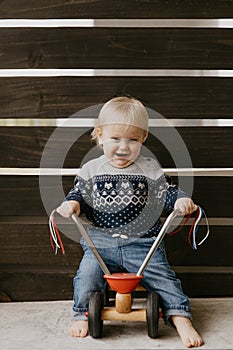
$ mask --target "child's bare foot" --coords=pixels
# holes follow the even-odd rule
[[[76,320],[72,325],[69,331],[69,335],[73,337],[79,337],[83,338],[87,336],[88,332],[88,321],[82,320]]]
[[[171,317],[173,322],[182,341],[187,348],[195,347],[199,347],[203,344],[203,340],[193,327],[193,326],[189,318],[181,316],[173,316]]]

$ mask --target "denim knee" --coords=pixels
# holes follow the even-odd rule
[[[85,252],[79,268],[73,280],[74,292],[74,298],[73,313],[74,319],[86,320],[87,318],[85,314],[88,310],[88,306],[91,293],[94,291],[103,291],[106,283],[105,279],[103,277],[103,272],[99,265],[98,261],[95,258],[92,253]]]

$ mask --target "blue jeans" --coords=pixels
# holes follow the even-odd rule
[[[170,325],[169,318],[174,315],[184,316],[191,319],[191,312],[189,298],[183,293],[180,281],[170,267],[167,260],[163,241],[145,269],[141,283],[148,291],[155,291],[159,296],[165,322]],[[94,243],[95,246],[105,262],[111,273],[116,272],[122,272],[127,271],[132,273],[136,273],[142,264],[149,250],[154,242],[155,238],[140,238],[135,240],[131,239],[116,238],[97,232],[89,231],[89,235]],[[73,311],[75,320],[87,320],[85,313],[88,309],[90,294],[94,291],[104,291],[106,283],[103,277],[103,272],[92,252],[85,242],[81,238],[81,243],[84,251],[84,255],[76,275],[73,280],[74,284],[74,300]]]

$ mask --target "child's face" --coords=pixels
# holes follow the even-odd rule
[[[127,126],[127,127],[117,124],[110,125],[104,125],[102,130],[98,129],[97,134],[100,142],[103,146],[103,150],[105,155],[112,165],[118,168],[123,168],[133,163],[140,154],[141,146],[147,136],[147,132],[137,127],[133,126]]]

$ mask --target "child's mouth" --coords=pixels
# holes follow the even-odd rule
[[[129,156],[129,154],[117,153],[116,152],[116,156],[119,158],[125,158]]]

